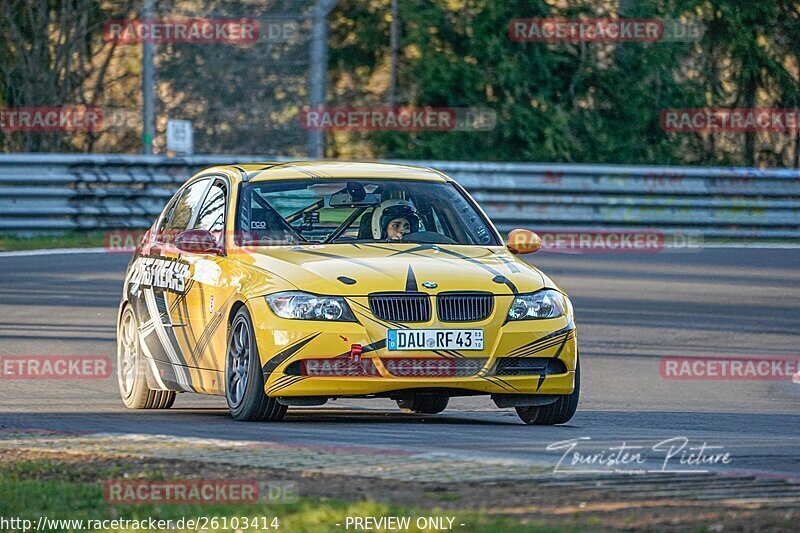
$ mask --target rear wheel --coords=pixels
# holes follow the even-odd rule
[[[413,397],[398,399],[397,403],[401,409],[422,414],[436,414],[445,410],[449,402],[449,397],[425,396],[411,396]]]
[[[568,395],[561,395],[556,402],[545,406],[516,407],[516,411],[524,423],[535,425],[547,425],[562,424],[571,420],[577,410],[580,394],[580,364],[579,359],[576,361],[575,378],[575,387],[573,392]]]
[[[246,308],[242,307],[235,316],[230,326],[226,362],[226,398],[229,409],[233,418],[240,421],[278,421],[284,418],[288,407],[267,396],[264,390],[264,379],[250,315]]]
[[[126,407],[133,409],[165,409],[172,406],[176,395],[175,391],[156,390],[150,389],[147,384],[147,366],[141,351],[139,334],[135,316],[131,307],[127,306],[123,311],[118,332],[117,372],[119,389],[122,400]]]

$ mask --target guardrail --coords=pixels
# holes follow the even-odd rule
[[[670,233],[693,233],[712,238],[800,240],[800,170],[766,170],[742,168],[665,167],[643,166],[397,161],[403,163],[434,167],[453,177],[474,195],[501,230],[515,228],[580,230],[618,228],[633,229],[655,229]],[[143,228],[149,225],[178,186],[196,171],[211,165],[272,160],[277,158],[233,156],[200,156],[168,158],[162,156],[21,154],[0,156],[0,231],[43,232],[72,229]]]

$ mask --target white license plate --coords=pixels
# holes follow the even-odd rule
[[[483,350],[484,344],[484,333],[482,329],[417,329],[397,330],[388,330],[387,339],[387,347],[389,351],[430,350]]]

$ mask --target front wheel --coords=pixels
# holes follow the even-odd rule
[[[577,410],[580,394],[580,361],[576,359],[575,380],[575,387],[573,393],[566,395],[561,395],[554,403],[544,406],[516,407],[516,410],[521,420],[527,424],[538,425],[547,425],[562,424],[571,420]]]
[[[120,395],[125,406],[131,409],[165,409],[172,406],[176,395],[175,391],[150,389],[147,384],[147,368],[141,351],[139,334],[135,314],[130,306],[126,306],[123,312],[117,334],[118,347],[117,360],[117,373]]]
[[[233,418],[239,421],[279,421],[283,419],[288,407],[279,403],[277,399],[268,397],[264,390],[264,379],[250,314],[243,306],[235,316],[230,326],[226,362],[226,398],[229,409]]]

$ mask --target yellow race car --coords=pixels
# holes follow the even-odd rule
[[[389,398],[411,412],[432,414],[444,411],[451,396],[490,395],[499,408],[514,407],[527,424],[567,423],[576,411],[580,389],[580,370],[571,300],[546,275],[516,256],[539,249],[540,238],[528,230],[512,230],[506,244],[480,207],[458,183],[436,170],[402,165],[341,162],[294,162],[220,166],[207,169],[190,178],[176,193],[141,241],[127,270],[118,321],[118,383],[123,402],[131,409],[170,408],[178,391],[225,396],[233,419],[280,421],[290,406],[317,406],[335,398]]]

